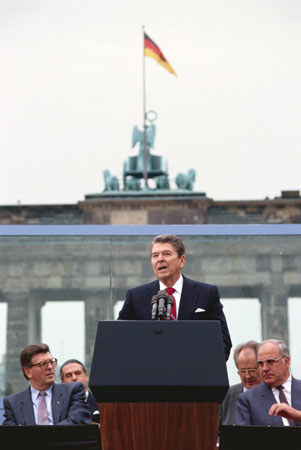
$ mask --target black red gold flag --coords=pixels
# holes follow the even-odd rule
[[[172,67],[166,59],[164,55],[161,50],[155,42],[144,32],[144,56],[148,56],[153,58],[167,70],[176,76],[176,74]]]

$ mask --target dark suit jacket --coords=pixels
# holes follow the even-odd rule
[[[52,412],[54,425],[91,424],[91,417],[86,400],[84,388],[82,383],[76,382],[77,383],[54,384],[52,394]],[[12,394],[4,399],[5,417],[4,425],[35,425],[35,420],[32,402],[30,387],[22,391]]]
[[[267,384],[263,382],[249,390],[243,393],[238,397],[237,404],[237,413],[235,421],[236,425],[253,425],[276,426],[283,426],[282,416],[269,416],[268,412],[271,406],[276,403],[276,400],[271,389]],[[291,394],[292,402],[292,406],[296,409],[301,410],[301,381],[292,378],[292,390]],[[297,425],[301,426],[299,421]]]
[[[99,411],[98,404],[94,396],[90,391],[88,394],[87,401],[88,407],[92,417],[92,421],[95,422],[100,423],[100,416]]]
[[[232,344],[222,306],[217,286],[195,281],[183,276],[183,286],[178,316],[178,320],[219,320],[221,324],[226,360],[228,358]],[[139,286],[128,290],[126,294],[126,299],[122,309],[119,314],[118,320],[151,320],[151,303],[152,297],[158,293],[159,287],[159,281],[157,280],[151,283]],[[197,308],[202,308],[204,312],[195,312]]]
[[[237,399],[239,395],[243,392],[243,384],[239,383],[231,386],[225,397],[223,402],[221,406],[221,412],[220,425],[234,425],[236,416],[237,404]]]

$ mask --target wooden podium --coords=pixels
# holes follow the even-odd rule
[[[220,323],[216,321],[99,321],[95,345],[90,378],[90,387],[100,405],[102,448],[108,450],[211,450],[216,448],[219,408],[229,386],[227,375]]]

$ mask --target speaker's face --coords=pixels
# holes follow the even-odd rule
[[[177,252],[175,248],[169,243],[157,243],[153,245],[151,256],[151,261],[153,269],[155,276],[167,286],[173,286],[180,276],[181,271],[185,264],[185,254],[179,257]]]

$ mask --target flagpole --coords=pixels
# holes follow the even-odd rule
[[[147,145],[146,132],[147,128],[146,121],[146,90],[145,69],[145,64],[144,43],[144,25],[142,26],[143,36],[143,143],[144,165],[144,173],[145,189],[148,189],[147,167]]]

